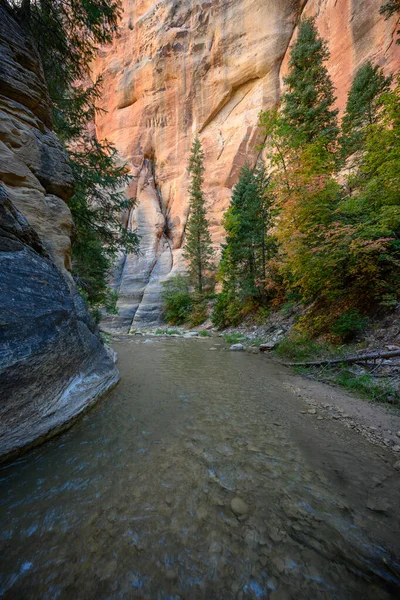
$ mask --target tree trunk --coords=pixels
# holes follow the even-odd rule
[[[355,355],[347,357],[336,359],[323,359],[318,361],[302,362],[282,363],[286,366],[302,366],[306,367],[319,366],[324,366],[337,365],[343,363],[348,363],[348,364],[368,361],[369,360],[384,359],[388,359],[394,357],[400,356],[400,349],[395,351],[378,352],[361,355]]]

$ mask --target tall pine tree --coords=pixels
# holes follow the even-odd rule
[[[326,42],[320,37],[316,28],[314,19],[310,18],[300,22],[298,36],[291,50],[289,62],[289,72],[284,81],[286,88],[282,101],[282,118],[286,127],[285,133],[289,138],[293,147],[297,148],[318,141],[326,148],[335,141],[338,135],[337,110],[333,108],[335,101],[334,88],[325,64],[329,57],[329,53]]]
[[[203,296],[207,280],[207,276],[213,265],[212,262],[213,251],[208,221],[206,215],[206,210],[204,194],[202,189],[204,181],[204,154],[199,137],[196,136],[192,145],[188,168],[191,179],[189,190],[190,198],[190,213],[186,228],[184,250],[183,256],[188,262],[188,269],[190,280],[199,296]]]
[[[334,107],[335,99],[334,88],[325,64],[329,57],[326,43],[319,35],[313,19],[305,19],[299,23],[298,36],[292,47],[289,62],[289,72],[285,80],[286,87],[279,114],[269,112],[261,114],[260,123],[266,132],[267,144],[272,144],[268,154],[274,169],[272,185],[276,199],[276,209],[280,212],[275,231],[279,246],[279,260],[276,279],[285,281],[288,289],[300,291],[306,301],[315,298],[326,285],[326,279],[331,275],[323,270],[318,249],[321,237],[330,227],[339,198],[339,188],[334,179],[337,167],[338,112]]]
[[[233,190],[230,207],[225,214],[223,223],[226,234],[226,240],[222,247],[222,256],[219,268],[219,277],[223,285],[222,293],[218,297],[213,316],[214,323],[220,326],[236,323],[241,318],[246,307],[254,308],[264,301],[264,290],[263,283],[265,279],[268,261],[275,252],[275,243],[269,232],[271,225],[271,213],[272,197],[267,176],[263,165],[253,169],[246,164],[240,172],[238,181]]]
[[[378,101],[382,93],[389,90],[392,79],[392,77],[385,77],[382,70],[377,66],[373,66],[369,60],[357,72],[353,81],[351,89],[348,96],[345,113],[342,120],[342,134],[341,138],[342,154],[345,158],[361,150],[364,146],[367,133],[366,127],[372,125],[377,122],[378,116]]]

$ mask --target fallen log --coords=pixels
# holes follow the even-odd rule
[[[316,361],[304,362],[300,362],[282,363],[286,366],[302,366],[306,367],[319,366],[324,366],[337,365],[343,363],[354,363],[363,362],[371,360],[384,359],[389,359],[395,357],[400,356],[400,350],[393,351],[385,351],[365,354],[363,355],[356,355],[334,359],[323,359]]]

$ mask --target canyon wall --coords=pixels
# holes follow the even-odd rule
[[[11,457],[22,449],[54,433],[79,414],[118,381],[118,371],[100,339],[96,327],[87,311],[70,275],[72,218],[66,202],[73,193],[74,183],[69,163],[62,147],[51,128],[51,107],[39,60],[29,39],[5,9],[0,7],[0,460]]]
[[[99,114],[96,123],[98,135],[114,143],[123,159],[129,165],[133,179],[128,193],[137,199],[137,206],[128,217],[130,224],[142,234],[142,255],[122,257],[115,274],[114,285],[120,292],[119,315],[105,321],[107,327],[126,331],[161,321],[161,282],[184,268],[181,249],[188,212],[188,181],[186,169],[190,147],[195,133],[199,132],[205,151],[206,182],[205,189],[213,241],[217,248],[222,239],[221,218],[229,203],[232,187],[244,162],[255,163],[261,138],[257,126],[258,111],[275,105],[279,99],[287,66],[290,44],[296,36],[296,24],[301,16],[315,16],[320,33],[328,42],[331,55],[328,67],[336,87],[338,107],[343,110],[354,73],[368,58],[381,65],[387,73],[399,70],[400,48],[395,42],[398,18],[386,20],[379,14],[380,0],[169,0],[155,2],[150,0],[123,0],[124,13],[119,37],[112,46],[102,49],[94,67],[94,76],[101,75],[105,84],[101,103],[106,112]]]

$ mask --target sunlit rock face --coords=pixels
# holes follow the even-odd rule
[[[94,76],[101,74],[104,82],[102,105],[107,112],[98,115],[96,123],[98,134],[114,143],[123,159],[127,161],[134,177],[129,193],[138,199],[139,229],[147,231],[143,238],[144,257],[128,257],[115,283],[121,292],[121,317],[112,319],[113,326],[125,330],[160,321],[160,282],[182,267],[181,246],[188,213],[188,181],[186,167],[194,133],[199,132],[206,154],[206,180],[205,185],[212,236],[217,248],[222,238],[221,218],[229,203],[232,187],[244,162],[255,163],[261,138],[257,126],[258,111],[276,104],[282,91],[282,80],[287,69],[288,49],[296,33],[296,23],[301,15],[316,16],[318,28],[329,44],[331,56],[328,66],[337,90],[339,108],[343,108],[353,75],[359,66],[369,58],[377,62],[388,72],[395,70],[400,61],[400,48],[395,44],[396,18],[386,21],[379,14],[380,0],[215,0],[211,1],[169,0],[154,2],[147,0],[123,0],[124,12],[120,36],[111,47],[103,48],[94,67]],[[148,182],[145,191],[142,183],[144,179]],[[149,275],[149,263],[154,267]]]
[[[51,127],[51,107],[38,57],[30,40],[4,8],[0,7],[0,461],[18,454],[21,450],[57,432],[95,401],[98,397],[118,381],[118,370],[105,348],[70,274],[72,218],[66,202],[73,193],[74,181],[66,154]]]

